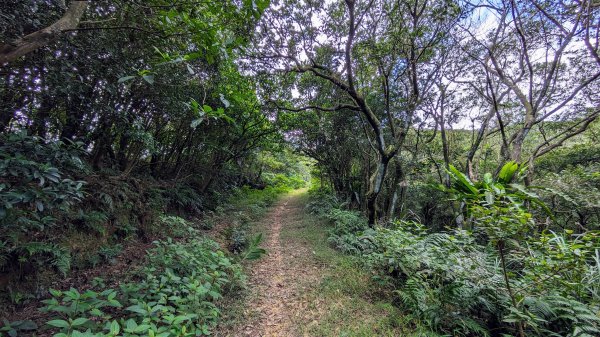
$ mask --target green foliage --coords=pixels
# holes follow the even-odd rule
[[[556,217],[556,222],[563,228],[568,228],[576,231],[585,230],[596,230],[600,229],[600,180],[600,174],[598,174],[598,164],[594,164],[587,166],[577,166],[566,169],[559,172],[550,172],[542,176],[536,181],[536,185],[540,186],[540,193],[548,205],[550,205]]]
[[[333,226],[330,230],[328,241],[333,247],[347,254],[360,254],[371,249],[371,241],[374,231],[369,228],[366,218],[356,211],[349,211],[336,208],[333,208],[324,216],[331,221]]]
[[[43,302],[47,305],[42,309],[54,315],[46,324],[60,331],[57,336],[183,336],[209,335],[221,314],[215,304],[224,294],[242,285],[244,280],[240,266],[231,262],[218,248],[217,244],[209,240],[200,239],[181,244],[170,240],[158,242],[148,255],[148,266],[139,273],[139,281],[121,284],[119,290],[107,289],[100,292],[89,290],[81,293],[75,289],[64,291],[51,290],[52,298]]]
[[[227,236],[229,243],[228,247],[231,252],[238,254],[245,250],[248,247],[247,228],[240,226],[234,226],[229,232]]]
[[[65,249],[49,241],[62,225],[59,221],[69,209],[83,198],[82,188],[85,182],[74,180],[72,171],[86,169],[79,156],[83,151],[75,144],[68,145],[61,142],[44,142],[39,138],[28,135],[24,132],[0,135],[0,206],[0,270],[7,272],[19,272],[25,264],[37,269],[43,266],[51,266],[63,274],[69,270],[70,262],[70,253]]]
[[[600,326],[600,302],[598,282],[600,275],[600,234],[593,232],[577,234],[570,230],[560,233],[548,231],[536,232],[541,227],[528,207],[536,205],[543,211],[547,209],[538,196],[525,187],[517,183],[519,167],[511,162],[500,170],[497,180],[487,173],[482,182],[473,182],[458,170],[451,168],[452,185],[448,190],[455,199],[465,203],[466,216],[473,231],[455,229],[433,234],[419,222],[397,221],[369,231],[365,220],[358,214],[331,206],[326,214],[332,223],[329,240],[337,249],[359,256],[362,262],[375,273],[377,280],[394,288],[396,298],[401,308],[414,319],[418,326],[425,327],[433,334],[460,336],[490,336],[494,334],[519,335],[521,330],[525,336],[592,336],[597,334]],[[320,209],[318,200],[312,200],[313,208]]]
[[[113,308],[122,308],[121,303],[116,299],[117,293],[114,289],[109,289],[99,292],[89,290],[82,293],[76,289],[72,288],[65,291],[50,289],[52,298],[42,301],[45,305],[42,311],[58,314],[56,318],[49,321],[49,325],[56,327],[73,329],[74,327],[88,323],[92,317],[97,317],[102,319],[110,316],[103,311]],[[82,322],[74,325],[73,321]]]
[[[263,240],[262,233],[260,233],[253,238],[244,252],[240,256],[240,261],[249,260],[256,260],[260,258],[268,252],[264,249],[259,247]]]
[[[464,231],[429,234],[419,223],[396,223],[396,229],[379,229],[374,237],[375,249],[363,257],[384,281],[394,284],[400,305],[423,324],[433,330],[454,335],[467,335],[490,336],[492,328],[516,335],[516,324],[522,323],[527,336],[575,336],[584,331],[586,336],[595,335],[600,324],[598,299],[596,291],[597,263],[591,258],[599,249],[590,249],[589,253],[579,250],[580,257],[574,263],[575,253],[570,253],[571,257],[565,257],[563,248],[551,255],[557,247],[543,249],[530,244],[527,253],[519,254],[512,252],[508,258],[511,262],[510,282],[518,307],[514,307],[504,280],[504,273],[498,254],[494,249],[477,243],[474,236]],[[572,247],[569,251],[574,252],[581,243],[565,243]],[[541,241],[531,240],[541,245]],[[552,245],[561,240],[554,240]]]
[[[308,203],[306,207],[309,212],[320,216],[324,216],[332,210],[332,209],[340,207],[341,203],[335,195],[328,190],[319,188],[314,185],[309,191],[310,198]]]
[[[572,311],[592,313],[598,311],[598,298],[586,291],[587,285],[582,284],[587,274],[595,270],[594,258],[600,246],[597,233],[586,233],[572,238],[544,232],[538,234],[535,219],[529,211],[526,204],[539,206],[551,219],[555,219],[549,208],[529,189],[513,182],[520,167],[516,163],[509,162],[502,167],[495,181],[490,174],[486,174],[482,182],[471,183],[464,175],[451,167],[453,182],[450,192],[460,200],[464,201],[477,233],[484,234],[489,248],[495,249],[500,263],[500,272],[504,280],[504,295],[510,299],[510,304],[503,304],[508,311],[503,321],[514,324],[518,334],[522,336],[528,331],[533,331],[537,334],[557,333],[569,335],[578,331],[587,333],[596,332],[600,318],[591,319],[594,315],[581,315],[582,320],[572,319],[567,316],[560,319],[560,324],[554,324],[553,320],[557,318],[549,314],[553,304],[564,303]],[[527,303],[543,303],[547,297],[556,299],[556,295],[564,301],[547,302],[548,311],[537,310],[531,311]],[[521,248],[525,243],[527,250]]]
[[[11,337],[15,337],[19,336],[20,331],[21,332],[25,333],[37,330],[38,326],[34,322],[30,320],[14,321],[10,322],[3,318],[3,325],[0,329],[0,332],[4,332]]]
[[[258,215],[263,212],[265,208],[275,202],[282,193],[288,192],[290,188],[286,186],[268,186],[263,189],[254,189],[244,185],[243,187],[235,191],[232,196],[228,201],[228,208],[232,210],[234,209],[242,214],[246,214],[250,216]]]
[[[493,316],[502,314],[502,305],[507,299],[498,291],[502,286],[502,278],[498,272],[494,257],[486,253],[485,249],[477,244],[472,236],[465,232],[459,231],[451,233],[428,234],[424,227],[417,223],[409,222],[397,222],[394,229],[379,229],[375,237],[375,251],[364,257],[384,280],[396,285],[398,298],[403,308],[431,330],[464,336],[472,334],[485,336],[489,335],[486,324]]]
[[[334,226],[332,230],[332,234],[337,235],[356,233],[360,232],[368,228],[365,219],[359,212],[355,211],[341,210],[343,209],[334,208],[325,216],[331,220]]]
[[[307,159],[294,153],[286,147],[276,148],[270,152],[262,152],[258,154],[257,159],[261,172],[260,179],[268,186],[278,186],[293,189],[297,189],[305,187],[310,179],[310,175],[309,168],[311,164]]]
[[[166,203],[168,209],[175,211],[184,211],[190,213],[200,213],[203,205],[202,206],[203,197],[201,197],[195,189],[188,185],[182,184],[178,184],[171,188],[161,189],[162,195]]]
[[[268,185],[275,186],[282,186],[287,187],[293,189],[297,189],[305,187],[307,183],[302,177],[295,175],[290,177],[283,174],[263,174],[263,178]]]
[[[195,234],[195,231],[192,226],[192,223],[182,218],[177,216],[167,215],[162,215],[157,218],[156,222],[152,225],[152,232],[157,235],[159,234],[166,235],[173,238],[181,238],[188,237]]]
[[[325,189],[317,188],[313,188],[309,190],[310,198],[306,208],[310,213],[315,214],[326,220],[333,225],[329,230],[328,242],[335,248],[347,254],[359,255],[372,248],[372,236],[374,232],[368,225],[367,220],[360,212],[356,211],[343,209],[343,205],[338,200],[331,192]]]
[[[111,263],[113,263],[116,257],[121,254],[121,253],[123,249],[123,245],[121,244],[107,244],[100,247],[98,253],[102,259],[106,262]]]

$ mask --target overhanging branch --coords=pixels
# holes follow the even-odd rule
[[[47,45],[58,38],[62,33],[76,28],[79,24],[81,18],[89,5],[90,1],[73,1],[65,13],[58,21],[47,27],[25,36],[7,44],[0,45],[0,65],[14,61],[19,58],[36,50]]]

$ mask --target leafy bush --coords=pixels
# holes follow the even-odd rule
[[[371,239],[374,232],[368,225],[366,218],[357,211],[344,210],[336,208],[333,208],[324,216],[332,222],[333,226],[330,230],[329,235],[328,242],[337,249],[348,254],[358,255],[370,250],[372,247]]]
[[[510,292],[505,283],[504,274],[497,252],[477,243],[472,234],[462,231],[429,234],[420,224],[400,222],[395,229],[378,229],[374,239],[375,250],[363,257],[382,279],[394,285],[401,306],[417,318],[420,324],[440,333],[465,336],[473,335],[490,336],[492,329],[509,334],[517,334],[516,323],[523,322],[524,333],[528,336],[592,336],[597,334],[600,321],[597,291],[598,264],[584,262],[589,260],[588,253],[581,251],[580,265],[575,269],[562,254],[568,254],[564,249],[556,247],[562,240],[556,240],[544,249],[529,242],[528,255],[512,254],[509,258],[512,266],[510,284],[513,296],[517,298],[516,307],[511,300]],[[571,243],[571,247],[581,246]]]
[[[26,320],[14,321],[10,322],[3,318],[3,325],[0,329],[0,332],[5,332],[11,337],[19,336],[19,332],[26,332],[35,331],[38,327],[34,322],[30,320]]]
[[[360,212],[352,210],[343,209],[343,206],[331,192],[326,189],[318,188],[313,188],[309,190],[310,198],[306,208],[310,213],[318,215],[322,217],[333,225],[329,232],[328,242],[335,248],[347,254],[358,255],[371,250],[372,246],[372,236],[375,232],[369,228],[367,220]]]
[[[228,236],[229,246],[229,251],[238,254],[247,248],[248,244],[247,233],[246,229],[239,226],[235,226],[237,227],[233,227]]]
[[[108,289],[98,292],[89,290],[82,293],[73,288],[67,291],[51,290],[52,298],[46,301],[44,310],[53,314],[53,318],[46,323],[59,330],[58,336],[77,336],[81,334],[88,336],[186,336],[209,335],[216,323],[220,313],[215,303],[225,293],[242,285],[244,280],[240,266],[231,262],[218,248],[216,242],[201,239],[185,243],[180,243],[169,240],[160,242],[149,252],[148,265],[140,274],[138,281],[121,284],[119,290]]]
[[[173,238],[183,238],[195,233],[191,223],[181,217],[169,215],[159,215],[154,223],[150,232],[154,235],[166,235]]]
[[[486,173],[483,181],[474,182],[451,166],[452,187],[447,190],[455,199],[465,204],[464,224],[470,231],[457,229],[431,233],[419,222],[399,221],[369,230],[360,214],[336,208],[332,203],[312,201],[316,208],[332,222],[329,241],[342,251],[360,256],[365,265],[375,272],[376,278],[395,289],[397,303],[421,326],[427,327],[433,335],[474,336],[597,336],[600,332],[600,233],[591,231],[576,234],[571,230],[556,232],[545,230],[530,211],[535,204],[545,215],[549,210],[536,194],[518,183],[520,167],[514,163],[507,163],[496,179]]]
[[[98,252],[100,256],[104,261],[109,263],[113,263],[115,258],[122,252],[123,248],[122,244],[107,244],[100,247],[99,252]]]
[[[263,178],[267,185],[272,186],[278,186],[292,189],[296,189],[306,187],[307,183],[301,176],[297,175],[293,175],[289,176],[284,174],[280,174],[266,173],[268,174],[263,174]]]
[[[188,185],[182,184],[178,184],[170,188],[161,189],[162,197],[166,202],[167,208],[172,211],[184,211],[190,213],[201,213],[203,204],[202,203],[203,198],[199,195],[197,191]]]
[[[82,189],[84,182],[75,180],[71,173],[73,170],[86,170],[79,157],[83,151],[75,144],[67,144],[57,141],[44,143],[40,138],[27,135],[23,132],[0,135],[0,205],[0,271],[21,274],[23,270],[36,270],[44,266],[52,266],[64,274],[69,268],[69,252],[52,242],[61,239],[56,228],[62,225],[62,218],[71,206],[79,202],[83,197]]]
[[[274,203],[282,193],[288,192],[290,188],[283,186],[269,186],[263,189],[253,189],[248,186],[244,186],[234,192],[232,196],[228,199],[227,210],[233,210],[240,213],[245,214],[250,217],[254,217],[263,213],[266,207]],[[226,208],[221,211],[225,212]]]
[[[326,216],[330,220],[331,220],[334,226],[332,230],[332,235],[339,235],[346,234],[357,233],[361,232],[367,228],[369,228],[366,219],[357,211],[342,210],[337,208],[332,208]]]
[[[498,268],[493,257],[486,253],[484,247],[477,245],[472,237],[465,232],[428,234],[421,224],[409,222],[398,222],[395,229],[379,229],[375,237],[375,251],[365,257],[369,265],[398,289],[396,293],[402,306],[424,325],[435,331],[464,335],[475,334],[487,335],[486,328],[488,321],[503,310],[502,305],[506,300],[498,289],[502,289],[502,276],[495,270]]]
[[[585,230],[596,230],[600,229],[600,176],[598,164],[588,166],[575,166],[557,173],[551,172],[537,180],[536,184],[545,187],[540,191],[547,204],[551,206],[556,217],[556,221],[560,228],[569,228],[576,231]]]
[[[331,209],[340,208],[341,204],[334,194],[330,191],[325,189],[315,188],[311,188],[309,191],[310,199],[306,207],[309,212],[316,215],[323,216],[331,211]]]

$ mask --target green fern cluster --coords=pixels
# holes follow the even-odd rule
[[[197,214],[201,213],[203,206],[203,197],[199,195],[197,191],[189,185],[177,184],[171,188],[161,189],[162,196],[166,202],[168,209],[172,211],[185,211],[192,214],[196,213]]]
[[[383,275],[387,275],[390,282],[395,285],[399,303],[423,325],[434,331],[461,336],[477,335],[488,336],[488,321],[503,311],[503,305],[508,299],[497,290],[502,288],[502,279],[497,269],[494,259],[465,232],[427,234],[418,223],[401,222],[396,224],[397,229],[379,229],[375,238],[376,251],[365,256],[370,266]]]
[[[413,317],[417,330],[428,336],[579,336],[588,337],[600,335],[600,233],[591,232],[575,235],[571,230],[560,233],[544,232],[537,235],[523,236],[533,221],[530,214],[523,209],[520,197],[534,199],[534,195],[526,190],[516,190],[515,194],[500,196],[503,191],[499,188],[495,195],[489,195],[473,185],[471,190],[466,186],[464,192],[470,194],[464,200],[477,203],[469,211],[475,225],[473,231],[455,230],[433,232],[418,222],[398,221],[381,225],[373,230],[368,229],[366,221],[359,213],[340,209],[340,205],[328,207],[327,212],[319,212],[332,223],[329,240],[334,247],[344,252],[358,256],[375,274],[377,279],[394,288],[395,300],[404,311]],[[485,186],[497,184],[488,178]],[[502,217],[501,222],[496,221],[494,217]],[[498,241],[504,243],[499,251]],[[469,179],[461,174],[467,184]],[[508,172],[503,176],[509,181]]]
[[[568,288],[554,282],[549,270],[534,280],[530,276],[537,271],[525,269],[529,264],[521,258],[511,257],[511,273],[514,277],[510,284],[518,299],[517,308],[513,305],[503,279],[503,275],[498,256],[495,251],[477,243],[472,235],[463,231],[427,234],[418,224],[404,223],[394,229],[379,229],[375,238],[376,251],[364,256],[370,265],[394,285],[401,306],[413,315],[422,324],[439,333],[451,334],[455,336],[490,336],[492,331],[502,331],[506,334],[516,335],[516,322],[524,322],[526,336],[594,336],[600,333],[600,315],[599,298],[591,293],[583,294],[574,292],[575,286]],[[599,266],[593,263],[582,267],[582,274],[587,275]],[[567,274],[555,277],[565,277],[560,284],[573,283],[575,278],[567,279]],[[552,264],[550,256],[545,255],[545,263]],[[592,278],[587,286],[594,286]],[[529,257],[535,259],[536,255]]]
[[[329,232],[328,242],[335,248],[347,254],[355,255],[359,255],[372,250],[372,237],[375,231],[368,226],[366,218],[357,211],[352,211],[339,208],[340,206],[333,203],[326,203],[317,207],[318,213],[333,225]],[[324,211],[327,206],[329,208],[327,212]]]

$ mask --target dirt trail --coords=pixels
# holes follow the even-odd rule
[[[307,305],[302,297],[302,285],[319,280],[318,265],[314,260],[305,258],[312,254],[305,241],[288,238],[282,238],[282,228],[297,224],[303,213],[303,204],[298,194],[291,194],[283,197],[274,205],[263,221],[262,226],[265,239],[262,246],[267,250],[268,254],[250,267],[248,285],[250,293],[245,310],[239,324],[230,331],[217,333],[222,336],[296,336],[294,329],[294,321]]]

